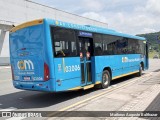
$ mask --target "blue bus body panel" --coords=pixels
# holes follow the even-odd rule
[[[95,66],[96,76],[95,77],[96,81],[101,81],[102,77],[102,73],[106,67],[110,68],[112,72],[112,78],[123,75],[128,73],[137,72],[139,71],[139,66],[141,62],[145,63],[145,61],[144,56],[142,56],[139,54],[131,54],[127,55],[117,55],[105,56],[95,57],[95,63],[92,63],[96,65]]]
[[[44,51],[45,47],[44,45],[45,39],[44,24],[39,24],[41,25],[37,25],[24,28],[12,33],[10,33],[10,52],[11,64],[14,74],[13,82],[15,87],[21,89],[40,90],[44,90],[44,86],[46,89],[46,91],[50,91],[51,89],[51,85],[47,85],[49,84],[43,82],[44,80],[44,61],[46,61],[44,57],[45,56],[45,52]],[[35,87],[39,84],[41,84],[41,87]]]
[[[72,88],[77,87],[81,85],[81,73],[80,62],[80,58],[78,57],[71,58],[73,57],[69,58],[56,58],[54,59],[55,69],[56,83],[55,81],[56,91],[63,91],[68,90]]]
[[[125,74],[134,72],[139,71],[139,66],[141,62],[143,62],[145,66],[144,66],[146,69],[146,63],[145,65],[146,59],[145,61],[145,56],[142,57],[140,54],[130,54],[128,55],[116,55],[102,56],[98,56],[92,57],[92,82],[93,84],[102,80],[102,73],[105,67],[107,67],[111,68],[112,74],[112,78],[114,78],[118,76],[121,76]],[[85,26],[74,24],[56,20],[46,19],[46,20],[50,25],[67,28],[72,29],[76,29],[81,31],[85,31],[99,33],[111,35],[126,37],[139,40],[146,40],[145,38],[131,35],[120,33],[116,31],[93,26]],[[56,91],[61,91],[66,90],[70,88],[75,88],[73,87],[81,86],[81,79],[80,72],[78,73],[71,74],[67,73],[67,74],[56,72],[58,69],[58,63],[60,63],[61,59],[57,59],[54,61],[55,67],[55,72],[56,80],[61,79],[60,81],[63,83],[60,87],[56,81]],[[73,58],[69,60],[72,61],[74,60],[75,58]],[[81,58],[76,58],[78,61]],[[77,64],[79,62],[74,62]],[[68,79],[69,77],[70,79],[70,80]],[[70,77],[73,76],[75,77]]]
[[[29,90],[46,91],[56,92],[61,91],[66,91],[78,87],[83,87],[81,80],[81,64],[80,57],[60,58],[54,58],[54,52],[50,29],[50,26],[56,26],[84,31],[113,35],[131,38],[141,40],[145,40],[145,38],[140,37],[121,33],[111,30],[93,26],[88,27],[88,26],[77,25],[75,24],[59,21],[48,19],[44,19],[42,24],[28,27],[15,31],[17,32],[10,33],[10,52],[11,64],[13,71],[14,76],[13,80],[13,84],[16,88],[21,89]],[[144,68],[148,70],[148,63],[146,57],[139,54],[130,54],[126,55],[119,55],[97,56],[92,56],[91,60],[92,76],[92,83],[90,84],[94,84],[97,82],[101,82],[102,78],[102,74],[105,68],[107,67],[111,69],[113,79],[118,76],[121,76],[125,74],[134,72],[139,70],[139,66],[142,61],[144,64]],[[49,68],[50,78],[48,81],[44,81],[44,64],[47,64]]]

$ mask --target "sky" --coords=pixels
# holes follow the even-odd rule
[[[100,21],[108,24],[108,28],[117,30],[117,31],[125,33],[134,34],[142,34],[147,33],[156,32],[160,31],[160,0],[62,0],[31,0],[54,8],[55,8],[75,14],[85,17],[88,17],[92,19]]]

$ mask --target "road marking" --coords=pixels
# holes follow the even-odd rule
[[[2,69],[10,69],[12,67],[9,66],[7,67],[0,67],[0,71]]]
[[[112,85],[112,87],[117,87],[117,85]]]
[[[10,67],[5,67],[6,69],[10,69],[12,67],[8,66]]]
[[[78,105],[93,99],[103,95],[110,92],[123,87],[132,83],[136,81],[135,80],[131,82],[129,82],[116,88],[114,86],[113,89],[105,89],[105,91],[103,92],[88,98],[84,100],[83,100],[71,105],[61,109],[58,111],[65,111]]]
[[[13,78],[9,79],[3,80],[0,80],[0,83],[7,82],[11,81],[12,83],[11,79]]]
[[[9,108],[3,109],[0,110],[1,111],[12,111],[17,109],[18,108],[10,107]]]
[[[57,111],[67,111],[67,110],[79,105],[90,100],[92,100],[103,95],[107,93],[109,93],[113,91],[124,87],[130,84],[134,83],[138,80],[140,80],[147,76],[154,73],[151,73],[153,72],[150,73],[145,75],[141,77],[133,79],[133,80],[126,83],[122,85],[116,86],[118,87],[113,87],[113,89],[105,89],[105,91],[96,95],[93,96],[86,99],[73,104],[59,110]],[[54,112],[54,113],[49,114],[46,116],[51,117],[57,114],[57,113]],[[52,120],[52,118],[47,119],[50,120]]]

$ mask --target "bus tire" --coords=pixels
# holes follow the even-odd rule
[[[109,71],[108,70],[104,70],[106,71],[103,71],[102,77],[102,81],[101,88],[105,89],[106,88],[110,86],[111,76]]]
[[[137,75],[138,77],[142,76],[142,74],[143,68],[141,64],[139,66],[139,71]]]

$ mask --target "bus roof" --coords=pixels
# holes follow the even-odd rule
[[[15,32],[19,30],[27,27],[36,25],[41,24],[43,23],[43,19],[36,19],[38,20],[34,20],[23,23],[14,27],[10,30],[10,33]]]
[[[130,38],[134,39],[143,40],[147,40],[143,37],[141,37],[132,35],[126,34],[119,32],[118,32],[114,30],[100,27],[89,25],[82,25],[74,24],[70,23],[57,20],[47,19],[44,20],[47,21],[49,24],[61,27],[67,28],[80,30],[90,32],[100,33],[105,34],[118,36]]]
[[[16,31],[24,28],[27,27],[39,24],[42,24],[44,20],[47,24],[52,25],[53,25],[57,26],[71,29],[75,29],[83,31],[92,32],[105,34],[118,36],[130,38],[134,39],[143,40],[147,40],[143,37],[141,37],[132,35],[126,34],[119,32],[116,31],[111,29],[101,27],[89,25],[81,25],[70,23],[57,20],[50,19],[44,18],[46,19],[40,19],[27,22],[19,25],[13,28],[12,28],[10,32],[14,32]]]

